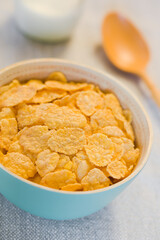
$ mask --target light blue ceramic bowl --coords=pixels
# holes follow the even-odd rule
[[[132,95],[130,91],[119,82],[114,79],[110,76],[86,67],[71,63],[67,61],[54,59],[38,59],[18,63],[11,66],[0,71],[0,85],[8,83],[17,77],[21,81],[32,78],[43,78],[53,71],[62,71],[67,75],[68,79],[78,81],[84,79],[89,82],[97,84],[103,89],[107,89],[115,92],[124,108],[129,108],[133,114],[133,126],[136,134],[137,144],[141,150],[141,156],[137,166],[130,176],[118,183],[106,188],[98,190],[85,192],[69,192],[50,189],[33,183],[23,179],[8,171],[0,164],[0,192],[11,202],[20,208],[30,213],[44,218],[60,220],[71,219],[83,217],[93,213],[104,207],[109,203],[127,187],[132,182],[142,169],[147,161],[150,151],[152,139],[152,133],[150,124],[147,116],[143,108],[137,99]]]

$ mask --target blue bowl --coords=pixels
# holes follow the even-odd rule
[[[141,151],[141,155],[138,163],[132,174],[125,179],[109,187],[97,190],[84,192],[71,192],[55,190],[33,183],[18,176],[5,169],[1,164],[0,167],[0,193],[4,195],[8,200],[20,208],[32,214],[49,219],[63,220],[83,217],[93,213],[104,207],[109,203],[127,187],[140,172],[143,168],[149,156],[152,140],[152,129],[148,118],[143,108],[139,102],[126,87],[119,82],[108,75],[99,72],[89,68],[63,60],[51,59],[35,59],[33,60],[25,61],[10,66],[0,71],[0,79],[3,79],[0,85],[7,84],[15,78],[17,78],[21,81],[32,78],[44,79],[51,71],[61,71],[65,73],[69,80],[78,81],[84,79],[88,82],[91,82],[100,86],[102,90],[107,89],[114,92],[118,97],[123,107],[131,110],[133,114],[133,125],[136,137],[136,143],[139,147]]]

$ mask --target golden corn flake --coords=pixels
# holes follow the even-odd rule
[[[127,138],[124,137],[120,139],[123,141],[124,147],[124,154],[128,151],[134,148],[134,143],[132,142],[133,141]]]
[[[87,176],[87,174],[91,167],[89,163],[87,162],[89,161],[83,160],[77,157],[73,157],[72,162],[73,160],[73,169],[76,174],[78,180],[81,180],[86,174]]]
[[[123,114],[126,120],[130,123],[132,122],[132,114],[130,110],[129,109],[125,109],[124,111],[123,109]]]
[[[52,111],[46,111],[46,115],[44,115],[44,124],[50,129],[54,129],[65,128],[82,128],[86,126],[87,121],[84,115],[83,115],[77,110],[73,110],[66,106],[62,107],[53,108]]]
[[[8,150],[11,143],[11,140],[7,137],[4,136],[0,134],[0,149],[5,150],[9,151]]]
[[[97,128],[103,128],[107,126],[116,126],[118,125],[116,120],[111,110],[109,109],[99,109],[101,110],[97,110],[91,117],[91,123],[92,127],[96,129]]]
[[[125,136],[122,130],[116,126],[107,126],[105,127],[100,129],[99,132],[100,132],[107,135],[109,137],[120,137],[118,138],[123,137]]]
[[[52,172],[54,171],[56,167],[59,160],[59,155],[55,152],[51,152],[51,151],[47,149],[48,150],[45,150],[38,154],[36,163],[36,167],[37,171],[41,177],[45,176],[47,173]]]
[[[44,104],[36,105],[28,105],[24,104],[18,107],[17,115],[18,127],[21,129],[25,127],[33,126],[34,125],[43,125],[45,120],[46,117],[47,119],[48,112],[54,111],[52,110],[56,107],[58,107],[55,104],[51,103],[42,103]]]
[[[76,154],[76,157],[81,160],[87,160],[88,162],[89,159],[85,151],[84,150],[80,150],[82,151],[78,151]]]
[[[12,172],[23,178],[27,179],[34,176],[36,172],[36,169],[34,165],[30,159],[26,156],[20,153],[13,152],[11,153],[6,153],[8,154],[4,156],[4,160],[2,162],[3,166],[5,167]]]
[[[32,126],[34,127],[27,128],[27,127],[20,133],[19,138],[19,143],[25,151],[35,154],[37,154],[42,151],[46,149],[47,148],[47,144],[48,140],[50,137],[48,130],[49,129],[45,126]]]
[[[77,100],[77,105],[83,114],[87,116],[91,116],[96,110],[97,109],[101,108],[103,104],[103,99],[99,94],[94,91],[90,91],[92,90],[88,91],[83,91],[78,95]]]
[[[133,142],[135,138],[132,126],[131,125],[129,122],[125,121],[124,123],[124,127],[127,137],[131,139]]]
[[[99,86],[93,85],[93,89],[102,97],[106,96],[105,95],[100,89]]]
[[[104,98],[105,100],[105,106],[110,109],[111,109],[113,113],[120,113],[121,115],[122,111],[122,108],[119,101],[116,96],[112,93],[107,93],[109,94],[106,94]]]
[[[11,89],[20,85],[20,84],[18,80],[13,80],[10,84],[0,87],[0,95],[4,93],[5,92],[6,92],[10,89]]]
[[[71,95],[67,95],[60,99],[54,101],[54,103],[61,107],[63,106],[67,106],[71,108],[75,108],[76,106],[76,101],[77,97],[79,94],[79,92],[76,92]]]
[[[127,166],[125,164],[118,160],[116,160],[108,164],[107,168],[107,172],[108,172],[110,176],[116,179],[121,179],[125,177],[127,173],[128,169],[127,171]]]
[[[121,159],[123,155],[125,150],[124,148],[124,144],[122,140],[120,138],[112,137],[111,139],[114,146],[114,153],[112,159],[112,161],[116,160],[120,160]]]
[[[41,90],[45,88],[46,88],[45,84],[42,83],[42,81],[34,79],[29,80],[26,84],[26,85],[31,87],[35,89],[36,91]]]
[[[20,86],[9,89],[8,91],[3,93],[0,97],[0,107],[10,107],[15,106],[25,101],[27,101],[31,99],[36,93],[36,90],[34,88],[24,85],[22,86]]]
[[[11,140],[12,140],[17,133],[18,131],[17,126],[17,122],[15,118],[9,118],[7,119],[3,119],[0,121],[1,135],[2,135],[6,137]]]
[[[33,163],[35,163],[35,162],[37,158],[37,154],[28,152],[27,150],[26,152],[20,144],[19,141],[14,139],[10,144],[8,148],[8,152],[17,152],[21,153],[30,158]]]
[[[72,170],[73,166],[73,162],[71,161],[70,161],[64,165],[64,169],[71,170]]]
[[[68,191],[77,191],[82,190],[82,185],[79,183],[75,183],[73,184],[69,184],[62,187],[61,190]]]
[[[127,177],[134,169],[140,156],[140,151],[134,143],[135,136],[132,126],[132,115],[129,109],[123,109],[117,97],[112,93],[102,92],[98,86],[89,83],[71,82],[67,82],[67,77],[61,72],[56,71],[52,73],[43,81],[36,79],[31,79],[20,84],[18,80],[13,81],[8,85],[0,87],[0,163],[5,167],[14,173],[32,182],[56,189],[67,191],[87,191],[107,187],[118,182],[122,179]]]
[[[107,166],[107,165],[111,160],[113,156],[114,152],[114,146],[111,140],[106,135],[99,133],[98,133],[91,135],[88,139],[88,143],[85,147],[85,149],[91,163],[92,163],[96,166],[101,167]]]
[[[93,190],[106,187],[110,185],[110,181],[100,169],[96,168],[93,168],[95,169],[90,170],[88,174],[82,179],[81,183],[83,187],[83,189],[84,191]]]
[[[89,126],[91,125],[87,123],[85,127],[83,128],[85,132],[86,136],[89,136],[93,134],[93,130],[91,126]]]
[[[76,83],[74,82],[66,83],[55,81],[46,81],[45,83],[48,88],[53,89],[58,89],[70,92],[78,91],[83,89],[88,86],[87,85],[86,83]]]
[[[0,163],[1,165],[4,159],[4,155],[0,149]]]
[[[18,125],[19,129],[23,129],[22,128],[31,126],[36,125],[43,124],[43,120],[42,116],[38,110],[38,106],[34,105],[25,105],[25,104],[21,106],[18,109],[17,113],[17,117]]]
[[[63,82],[67,82],[67,78],[65,76],[62,72],[54,71],[56,72],[52,72],[47,78],[47,80],[53,80]]]
[[[128,151],[123,155],[123,159],[125,160],[127,166],[129,167],[136,164],[138,159],[140,155],[140,152],[138,148],[134,149],[135,148],[131,149]]]
[[[7,108],[2,108],[0,112],[0,120],[8,118],[15,118],[15,114],[13,109],[11,108],[9,108],[5,107]]]
[[[42,178],[41,183],[42,185],[56,189],[60,189],[65,186],[69,184],[73,184],[76,183],[76,175],[70,171],[69,170],[63,169],[64,170],[60,170],[50,173],[47,174]]]
[[[91,91],[89,90],[93,91],[92,90],[96,91],[95,86],[94,84],[87,84],[87,86],[83,88],[83,91]]]
[[[66,92],[64,91],[58,90],[56,91],[43,89],[43,90],[38,91],[34,97],[28,102],[31,103],[45,103],[53,101],[53,100],[61,98],[65,96],[66,94]]]
[[[53,151],[70,155],[77,153],[78,151],[82,149],[86,142],[86,140],[85,135],[83,130],[79,128],[63,128],[65,129],[60,129],[56,131],[52,134],[52,136],[48,141],[48,145],[52,151]]]
[[[41,177],[37,172],[36,175],[34,177],[27,179],[35,183],[40,184],[42,178]]]
[[[59,160],[57,164],[57,168],[56,166],[57,170],[59,168],[64,168],[70,161],[70,157],[64,154],[59,154]]]
[[[13,141],[10,145],[8,151],[9,152],[16,152],[23,153],[23,149],[21,145],[20,146],[18,139],[17,141]]]
[[[134,140],[134,133],[131,125],[125,118],[122,114],[118,113],[117,114],[116,112],[115,117],[118,122],[119,127],[123,130],[124,130],[128,138],[130,138],[133,142]]]

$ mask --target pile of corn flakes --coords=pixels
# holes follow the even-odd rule
[[[10,84],[0,87],[0,163],[6,168],[19,176],[41,185],[56,189],[68,191],[87,191],[107,187],[127,177],[132,171],[137,162],[140,152],[134,145],[134,133],[131,125],[132,117],[130,110],[123,110],[118,99],[113,93],[106,93],[101,91],[97,86],[87,83],[82,83],[68,82],[63,73],[59,72],[52,72],[45,81],[32,79],[22,84],[17,80],[13,80]]]

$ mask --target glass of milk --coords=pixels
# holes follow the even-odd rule
[[[82,10],[83,0],[15,0],[15,16],[17,24],[20,30],[25,34],[31,37],[39,40],[44,41],[52,42],[52,41],[56,42],[64,40],[70,37],[73,30],[80,14],[81,10]]]

